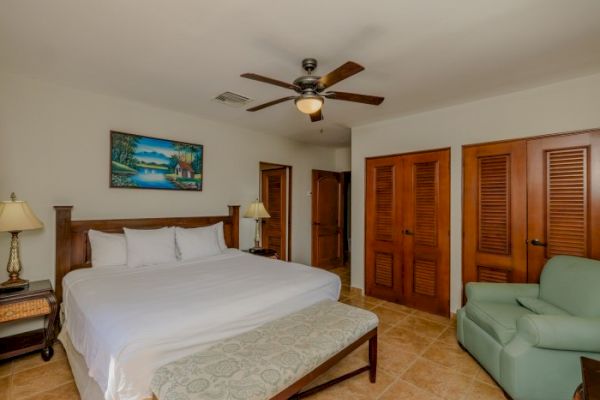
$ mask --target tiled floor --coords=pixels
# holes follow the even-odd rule
[[[380,318],[377,384],[370,384],[365,373],[310,397],[315,400],[364,400],[368,399],[389,400],[433,400],[437,399],[466,400],[504,399],[502,392],[480,367],[456,344],[454,323],[448,319],[369,297],[364,297],[349,288],[348,268],[341,268],[335,271],[340,275],[344,284],[341,299],[345,303],[368,309],[376,313]],[[79,399],[65,354],[61,346],[57,344],[54,358],[48,363],[43,362],[38,353],[16,359],[11,362],[0,363],[0,400],[38,399],[43,400],[57,399],[64,400]],[[364,365],[367,360],[367,349],[365,344],[329,371],[315,383],[326,380]]]

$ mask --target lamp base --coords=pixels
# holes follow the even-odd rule
[[[29,281],[24,279],[18,278],[12,278],[0,284],[0,288],[5,289],[10,289],[25,288],[29,286]]]

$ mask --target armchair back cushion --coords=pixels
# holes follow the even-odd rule
[[[540,280],[540,298],[576,316],[587,317],[600,317],[600,261],[571,256],[555,256],[547,262],[542,272]]]

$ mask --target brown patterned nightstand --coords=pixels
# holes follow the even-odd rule
[[[279,255],[277,251],[272,249],[265,248],[262,248],[258,249],[253,249],[243,250],[243,251],[251,254],[265,257],[275,259],[279,259]]]
[[[52,346],[54,341],[58,309],[55,295],[49,280],[40,281],[30,282],[29,287],[24,289],[0,292],[0,324],[44,316],[45,320],[44,328],[26,332],[7,337],[0,338],[0,360],[39,350],[42,350],[41,355],[46,362],[52,358],[54,352]]]

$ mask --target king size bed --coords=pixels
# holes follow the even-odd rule
[[[220,340],[237,335],[327,299],[338,300],[341,280],[335,275],[319,269],[246,254],[238,250],[239,207],[232,205],[228,216],[71,221],[71,207],[56,207],[56,278],[57,296],[62,305],[63,322],[59,339],[64,345],[82,400],[120,399],[127,400],[152,398],[149,385],[155,370],[165,364],[206,348]],[[153,229],[168,226],[191,228],[210,226],[222,222],[225,242],[228,248],[216,255],[132,268],[124,265],[93,268],[88,232],[94,230],[110,233],[122,233],[124,228]]]

